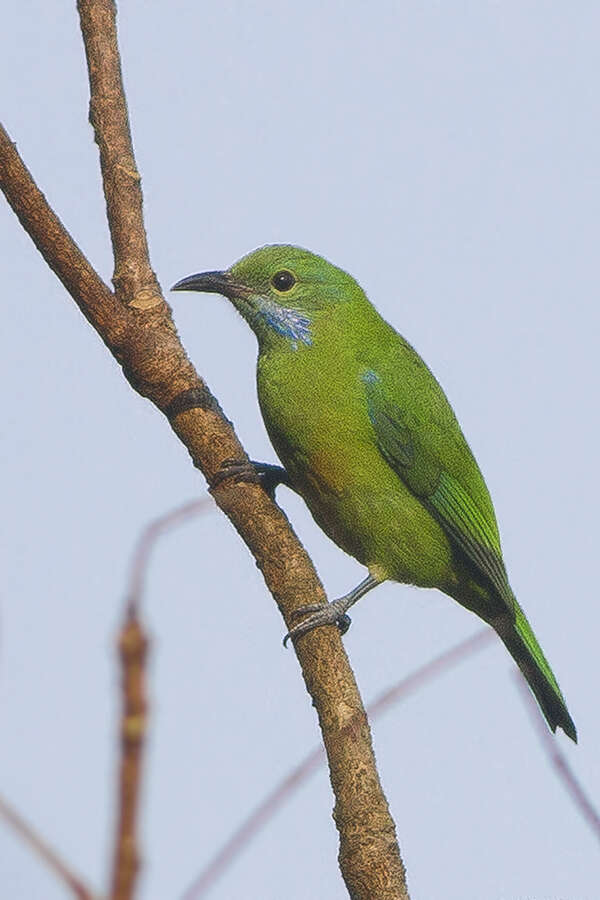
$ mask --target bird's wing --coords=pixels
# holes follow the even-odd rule
[[[429,384],[413,386],[416,393],[426,400],[411,403],[409,413],[398,399],[397,386],[371,370],[363,374],[369,415],[381,454],[410,490],[437,519],[446,532],[480,573],[490,581],[505,604],[512,610],[514,599],[505,570],[494,511],[481,474],[443,392],[429,371],[423,368]]]

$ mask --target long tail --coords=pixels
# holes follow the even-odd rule
[[[549,725],[554,733],[559,726],[575,742],[577,742],[577,732],[556,679],[521,608],[515,599],[515,617],[512,621],[504,617],[491,623],[502,640],[523,674],[536,698]]]

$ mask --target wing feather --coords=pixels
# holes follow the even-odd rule
[[[395,400],[390,389],[376,372],[370,371],[363,376],[366,392],[370,420],[374,429],[379,450],[388,463],[413,493],[436,518],[457,547],[464,553],[477,570],[494,588],[496,593],[513,612],[514,596],[507,579],[493,507],[486,511],[475,499],[474,494],[488,496],[480,473],[469,448],[449,407],[448,423],[452,431],[447,438],[456,444],[458,431],[469,464],[463,467],[463,480],[458,473],[451,472],[438,447],[434,446],[431,434],[439,433],[439,421],[431,424],[414,416],[410,417]],[[475,490],[469,490],[469,484],[464,481],[464,472],[480,480]]]

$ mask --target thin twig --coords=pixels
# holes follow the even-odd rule
[[[167,532],[191,518],[213,507],[210,499],[205,497],[184,504],[150,522],[144,529],[140,536],[134,549],[127,592],[127,615],[132,618],[138,614],[139,606],[143,594],[145,578],[149,563],[150,556],[158,539]]]
[[[19,835],[30,847],[64,883],[78,900],[93,900],[97,897],[85,883],[45,840],[40,836],[6,800],[0,797],[0,815]]]
[[[592,803],[588,795],[572,771],[566,758],[560,749],[556,739],[549,730],[532,695],[527,683],[521,674],[517,672],[515,677],[532,722],[545,752],[559,779],[565,788],[571,800],[588,824],[598,840],[600,840],[600,815]]]
[[[151,555],[159,538],[175,527],[210,507],[210,500],[203,498],[180,506],[157,518],[144,528],[134,550],[123,622],[118,642],[122,671],[121,751],[119,768],[118,813],[113,856],[113,869],[111,881],[111,900],[131,900],[134,893],[140,858],[137,822],[145,738],[147,733],[148,707],[146,685],[146,663],[149,640],[140,619],[145,579]]]
[[[323,763],[325,756],[322,745],[313,749],[300,763],[289,772],[237,828],[212,858],[183,895],[182,900],[200,900],[232,864],[248,845],[269,822],[280,808]],[[481,649],[488,645],[494,637],[494,632],[486,627],[439,655],[382,693],[367,707],[366,711],[372,721],[391,707]]]
[[[318,745],[283,779],[277,785],[234,831],[184,893],[182,900],[197,900],[205,894],[233,863],[248,845],[271,820],[277,811],[289,800],[291,795],[304,783],[313,772],[320,768],[325,758],[324,748]]]
[[[440,654],[422,666],[390,688],[383,691],[367,708],[367,713],[375,719],[390,707],[422,687],[426,683],[433,680],[453,667],[474,653],[482,649],[496,639],[495,632],[491,628],[487,627],[479,630],[468,638]]]

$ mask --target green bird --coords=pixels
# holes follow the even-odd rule
[[[302,496],[319,526],[335,543],[367,567],[369,574],[355,589],[339,599],[297,611],[308,616],[285,637],[296,639],[317,626],[336,624],[344,631],[350,623],[346,611],[362,596],[381,582],[392,580],[443,591],[494,628],[526,678],[553,732],[558,725],[576,742],[577,732],[555,677],[510,586],[504,564],[495,512],[486,484],[446,396],[431,371],[410,344],[383,319],[351,275],[309,251],[288,244],[260,247],[224,271],[203,272],[180,280],[172,289],[219,293],[228,298],[254,331],[258,341],[257,383],[259,403],[268,434],[284,468],[252,463],[270,493],[278,483],[286,483]]]

